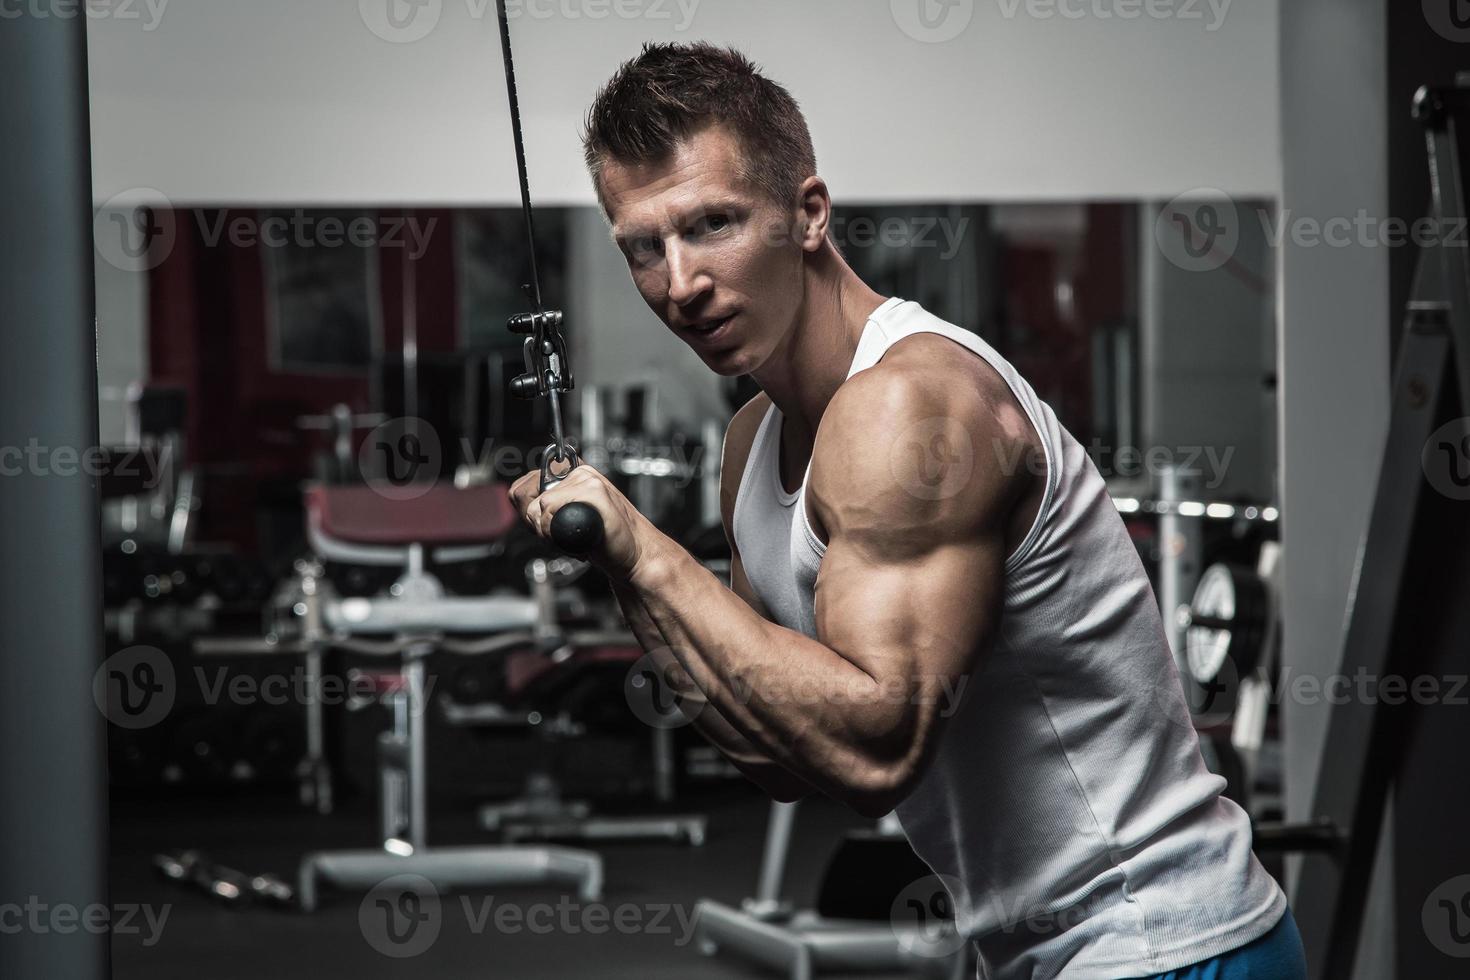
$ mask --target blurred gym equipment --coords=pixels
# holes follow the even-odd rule
[[[1281,629],[1281,608],[1279,578],[1281,547],[1273,541],[1261,546],[1258,565],[1254,569],[1223,563],[1206,568],[1191,604],[1178,614],[1185,629],[1186,658],[1192,680],[1206,690],[1223,692],[1238,678],[1238,686],[1232,691],[1233,707],[1228,749],[1217,745],[1219,756],[1239,758],[1238,784],[1241,794],[1231,796],[1254,816],[1258,814],[1252,803],[1266,739],[1273,695],[1277,682]]]
[[[720,464],[725,426],[709,418],[693,432],[661,418],[657,388],[643,383],[621,386],[586,386],[579,401],[583,457],[626,489],[627,496],[641,514],[675,537],[694,545],[703,531],[716,535],[722,547],[724,536],[719,507]],[[710,569],[717,574],[728,573],[727,567]]]
[[[386,598],[334,598],[329,584],[309,568],[302,582],[304,637],[308,650],[330,644],[361,654],[393,658],[395,667],[373,677],[376,691],[393,705],[393,729],[379,739],[381,849],[310,853],[301,860],[297,893],[303,911],[316,908],[318,880],[342,887],[370,887],[392,874],[415,873],[442,887],[551,883],[575,887],[584,900],[601,894],[602,868],[598,855],[561,848],[485,847],[429,848],[427,843],[426,720],[429,704],[425,680],[425,658],[438,648],[468,655],[482,655],[536,642],[543,619],[536,600],[516,596],[452,597],[424,566],[428,549],[436,565],[483,557],[494,542],[514,527],[515,515],[503,486],[460,489],[436,484],[410,499],[388,500],[370,487],[315,486],[307,490],[308,535],[319,559],[404,569]]]
[[[235,906],[250,904],[282,909],[292,909],[296,907],[294,892],[289,885],[271,874],[250,875],[236,869],[212,863],[202,851],[190,850],[156,855],[152,861],[160,876],[169,881],[198,888],[213,898],[225,904]]]
[[[175,387],[134,385],[128,391],[126,444],[106,449],[108,465],[98,483],[103,509],[103,576],[106,631],[125,647],[140,636],[172,640],[214,630],[234,617],[254,618],[270,589],[270,577],[259,561],[225,547],[204,546],[195,541],[195,516],[204,504],[196,468],[184,466],[188,405],[184,390]]]
[[[548,650],[512,653],[505,662],[508,681],[505,705],[446,708],[446,716],[455,723],[469,725],[485,721],[503,725],[507,717],[530,724],[536,733],[553,746],[571,738],[584,736],[595,715],[614,714],[626,723],[641,727],[624,702],[624,685],[645,654],[625,633],[574,633],[542,645]],[[508,842],[568,840],[595,841],[634,840],[665,840],[698,846],[704,843],[707,822],[705,816],[667,813],[630,816],[597,815],[586,801],[565,800],[552,766],[528,772],[524,793],[519,798],[480,807],[479,823]],[[672,730],[651,725],[655,799],[660,805],[673,802],[675,761]],[[565,560],[534,559],[527,571],[539,609],[552,609],[554,580],[560,577],[565,585],[587,570]]]
[[[892,814],[880,821],[878,833],[855,845],[850,839],[837,852],[820,889],[817,909],[797,912],[781,892],[798,803],[772,802],[756,894],[737,908],[706,899],[696,906],[696,940],[705,955],[724,953],[785,973],[793,980],[809,980],[823,973],[912,971],[962,980],[971,964],[967,944],[958,942],[951,925],[923,920],[912,924],[899,921],[894,909],[908,887],[931,876],[930,870],[916,857]]]
[[[110,469],[102,491],[110,504],[104,508],[105,538],[129,554],[141,549],[181,554],[190,540],[191,515],[199,509],[196,470],[182,466],[186,448],[184,434],[188,414],[186,393],[179,387],[133,384],[127,394],[127,444],[109,450],[119,465]]]
[[[551,738],[581,734],[578,714],[592,715],[589,705],[572,705],[586,688],[627,716],[621,682],[643,653],[626,631],[599,629],[567,631],[559,623],[568,616],[585,616],[585,603],[569,588],[589,567],[565,558],[531,557],[526,566],[531,594],[450,595],[434,572],[505,554],[504,536],[517,523],[503,484],[458,488],[442,483],[418,488],[405,499],[390,499],[371,486],[313,485],[306,489],[307,535],[314,555],[297,563],[297,578],[281,590],[275,605],[288,613],[264,639],[201,638],[194,647],[204,657],[270,653],[304,659],[308,688],[317,688],[328,649],[393,662],[392,668],[350,670],[351,689],[390,706],[393,726],[376,741],[381,849],[308,854],[301,862],[296,897],[300,908],[310,912],[318,903],[318,880],[344,887],[370,886],[389,874],[413,871],[443,885],[509,885],[550,881],[576,886],[585,898],[601,889],[601,858],[587,852],[553,848],[497,847],[429,848],[427,844],[426,719],[433,703],[440,706],[447,725],[468,728],[529,728]],[[511,845],[528,841],[661,839],[700,844],[705,836],[705,817],[683,814],[600,816],[584,803],[563,800],[549,772],[531,772],[526,797],[485,808],[481,821]],[[463,703],[447,692],[429,700],[425,661],[439,651],[506,664],[520,656],[532,665],[511,688],[511,696]],[[325,724],[321,698],[306,703],[306,753],[298,769],[303,802],[326,814],[332,811],[333,779],[325,751]],[[390,568],[400,574],[381,594],[340,595],[326,568]],[[654,733],[657,797],[671,803],[673,758],[670,732]],[[611,683],[595,683],[611,667]]]
[[[296,420],[296,428],[303,432],[326,432],[330,437],[330,451],[314,454],[313,468],[316,482],[332,484],[357,482],[360,475],[355,436],[358,431],[373,428],[387,421],[389,417],[383,413],[354,413],[349,405],[337,403],[328,414],[299,416]]]

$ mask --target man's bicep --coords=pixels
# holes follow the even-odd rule
[[[891,559],[837,535],[829,544],[818,578],[816,609],[818,639],[884,685],[913,694],[939,689],[970,671],[998,621],[1003,577],[1003,539],[988,533],[961,540],[943,540]]]
[[[818,579],[817,618],[823,641],[874,677],[895,683],[895,674],[918,683],[967,671],[998,619],[1008,518],[1024,480],[1024,472],[990,464],[990,454],[976,451],[981,446],[1011,447],[1017,425],[1009,409],[946,361],[920,371],[901,365],[863,371],[839,390],[819,430],[808,489],[814,526],[826,532],[828,544]]]

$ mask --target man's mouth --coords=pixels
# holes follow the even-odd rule
[[[732,315],[720,318],[708,320],[698,324],[691,325],[688,329],[693,333],[705,339],[711,338],[722,331],[733,320],[735,315]]]

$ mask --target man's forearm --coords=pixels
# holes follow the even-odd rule
[[[819,789],[840,799],[852,796],[854,790],[881,783],[883,777],[870,752],[901,726],[904,699],[834,650],[799,633],[768,622],[681,549],[671,545],[619,587],[622,594],[634,599],[650,627],[661,637],[690,680],[731,728],[766,756]]]
[[[648,615],[636,593],[628,585],[614,582],[613,590],[630,628],[641,646],[653,661],[662,682],[667,683],[678,697],[681,708],[700,732],[745,775],[776,799],[786,801],[798,799],[811,791],[811,785],[761,751],[731,725],[698,687],[672,653],[668,642]]]

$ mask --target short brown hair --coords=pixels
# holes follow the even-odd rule
[[[602,170],[608,159],[634,165],[658,162],[668,156],[678,143],[712,123],[725,124],[738,140],[744,155],[741,177],[783,207],[793,203],[802,182],[817,171],[810,131],[797,102],[785,88],[764,76],[756,65],[735,49],[699,43],[646,43],[638,56],[624,63],[598,94],[587,114],[583,138],[585,157],[600,199]]]

